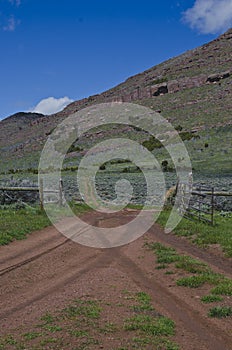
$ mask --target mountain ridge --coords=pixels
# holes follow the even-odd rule
[[[36,167],[40,153],[47,138],[57,124],[69,115],[94,104],[109,102],[131,102],[140,104],[162,113],[163,117],[167,118],[174,126],[181,125],[184,130],[194,130],[198,131],[231,126],[232,120],[232,56],[231,52],[232,42],[232,28],[226,32],[210,42],[166,61],[128,78],[122,83],[100,94],[94,95],[71,103],[60,112],[50,115],[19,112],[1,121],[0,138],[0,154],[2,161],[2,169],[6,170],[13,166],[17,168],[24,167]]]

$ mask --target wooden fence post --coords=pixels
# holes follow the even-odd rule
[[[213,227],[214,223],[214,187],[212,187],[212,192],[211,197],[212,195],[211,200],[211,223]]]
[[[64,180],[60,179],[59,184],[59,206],[61,207],[63,204],[62,195],[63,185],[63,181]]]
[[[40,205],[40,209],[43,210],[44,208],[44,192],[43,183],[43,179],[40,179],[39,184],[39,189]]]

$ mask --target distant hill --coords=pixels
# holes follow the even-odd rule
[[[119,85],[101,94],[92,96],[72,103],[61,112],[48,116],[32,113],[18,113],[5,119],[0,122],[0,149],[1,167],[0,172],[4,172],[10,169],[19,169],[36,168],[38,163],[39,155],[48,136],[57,124],[70,114],[90,105],[105,102],[116,101],[137,103],[151,108],[162,113],[174,126],[178,126],[189,132],[193,132],[199,136],[185,142],[193,161],[195,171],[206,171],[218,173],[227,173],[231,172],[230,160],[232,155],[232,147],[231,143],[232,127],[232,28],[211,42],[164,62],[130,78]],[[90,146],[87,135],[86,140],[80,140],[80,148],[84,149]],[[146,135],[136,135],[142,140],[146,139]],[[129,130],[121,128],[123,134]],[[98,136],[94,133],[93,138]]]

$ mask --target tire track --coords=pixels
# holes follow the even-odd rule
[[[16,313],[21,311],[35,303],[40,301],[48,296],[57,292],[66,285],[73,282],[75,280],[80,277],[91,269],[96,267],[98,263],[99,264],[102,264],[101,260],[105,258],[101,256],[99,256],[99,252],[97,253],[96,253],[90,257],[88,257],[83,260],[88,261],[88,262],[84,268],[73,271],[68,276],[62,276],[59,281],[56,281],[51,287],[47,288],[40,292],[36,295],[30,298],[29,298],[24,302],[18,304],[9,309],[4,311],[5,312],[0,312],[0,321],[10,317]]]
[[[29,246],[27,249],[23,249],[17,253],[16,254],[13,250],[12,253],[8,258],[4,257],[0,259],[0,264],[5,264],[3,263],[9,262],[13,260],[16,260],[22,256],[24,256],[31,252],[33,250],[38,250],[45,245],[55,242],[61,238],[63,239],[63,235],[62,237],[57,231],[56,232],[53,228],[52,232],[53,230],[52,234],[55,231],[55,236],[46,238],[41,242],[41,240],[35,244],[33,242],[33,246]],[[38,232],[36,231],[31,235],[27,237],[25,241],[22,241],[26,244],[28,244],[28,241],[33,239],[34,240],[35,237],[32,237],[33,234],[35,235],[36,234],[40,235],[40,234],[39,230]],[[17,244],[18,242],[14,241],[14,243],[10,243],[10,245],[8,246],[1,246],[1,249],[4,250],[4,248],[9,247],[11,247],[12,244]],[[47,227],[46,230],[48,229]]]
[[[71,241],[70,237],[66,239],[52,247],[45,250],[26,259],[24,259],[16,263],[6,267],[2,269],[0,269],[0,277],[10,272],[28,264],[44,256],[45,255],[50,253]],[[57,234],[58,236],[53,237],[47,239],[43,241],[38,244],[32,246],[27,249],[20,252],[14,256],[11,256],[7,259],[3,259],[1,260],[5,263],[12,260],[17,259],[17,257],[22,257],[32,250],[34,251],[54,241],[60,240],[60,238],[64,239],[63,235],[58,235],[59,233],[59,232],[54,229],[54,230]],[[80,235],[84,233],[89,229],[83,229],[79,232],[79,236]],[[95,217],[91,225],[95,225],[97,221]],[[30,236],[29,240],[32,237]]]
[[[18,263],[5,268],[0,270],[0,276],[2,276],[14,270],[19,268],[36,260],[44,256],[45,255],[50,253],[62,246],[68,243],[69,241],[69,239],[66,239],[64,242],[60,243],[59,244],[40,253],[31,257],[31,258],[26,259]]]

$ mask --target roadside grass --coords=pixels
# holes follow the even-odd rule
[[[219,301],[223,301],[223,298],[221,296],[215,295],[209,294],[211,295],[208,295],[201,297],[201,301],[204,303],[211,303]]]
[[[52,313],[47,313],[40,318],[40,323],[31,326],[27,332],[22,332],[22,327],[17,333],[0,336],[0,349],[8,350],[9,349],[21,350],[30,349],[54,349],[72,349],[84,350],[97,349],[105,347],[112,349],[134,349],[147,350],[152,348],[166,350],[180,350],[179,346],[171,339],[175,334],[175,323],[170,319],[158,313],[154,308],[151,302],[151,297],[142,291],[137,293],[128,291],[121,291],[120,298],[124,298],[125,318],[121,316],[121,307],[119,310],[116,304],[108,303],[101,300],[89,300],[77,299],[73,301],[65,308],[59,311]],[[110,317],[116,313],[119,315],[116,320]],[[109,346],[107,342],[108,338],[111,341]]]
[[[26,238],[26,235],[31,232],[42,229],[45,227],[50,225],[50,222],[45,213],[38,208],[33,209],[29,208],[22,209],[16,210],[10,208],[8,209],[0,210],[0,245],[5,245],[15,240],[20,240]]]
[[[15,240],[21,240],[26,238],[28,234],[34,231],[42,229],[52,224],[51,223],[46,214],[46,212],[40,209],[39,206],[31,207],[28,206],[24,208],[18,209],[9,205],[8,207],[4,206],[4,210],[0,208],[0,245],[6,245]],[[85,204],[79,204],[71,203],[71,207],[73,211],[76,215],[81,214],[91,209]],[[58,216],[60,213],[57,213]]]
[[[208,265],[198,259],[194,259],[189,256],[178,254],[174,248],[165,246],[157,242],[151,243],[146,242],[145,247],[153,251],[156,256],[156,261],[159,267],[159,263],[166,264],[165,268],[174,267],[180,269],[191,275],[182,277],[176,280],[176,285],[179,286],[191,288],[198,288],[206,284],[212,287],[210,291],[210,294],[202,297],[201,301],[205,303],[216,302],[222,301],[224,296],[228,297],[232,296],[232,280],[224,275],[212,271]],[[165,272],[166,276],[168,274]]]
[[[175,263],[175,267],[183,270],[187,272],[196,273],[201,273],[205,272],[210,271],[209,267],[204,263],[199,260],[193,258],[185,255],[181,255],[177,253],[177,252],[174,248],[165,246],[160,243],[157,242],[153,243],[146,243],[145,246],[146,246],[155,253],[157,257],[156,261],[158,264],[162,263],[168,265],[172,263]]]
[[[211,308],[209,311],[208,315],[209,317],[224,318],[231,316],[232,316],[232,309],[231,307],[221,306],[218,306]]]
[[[202,222],[195,221],[191,221],[187,219],[183,218],[176,228],[174,229],[174,233],[179,236],[184,236],[190,238],[192,242],[202,247],[207,247],[210,245],[219,244],[227,257],[232,257],[232,237],[231,233],[232,221],[232,216],[224,216],[220,213],[216,213],[215,218],[215,225],[211,226]],[[157,221],[162,227],[165,227],[167,221],[170,214],[170,210],[166,209],[160,215]]]
[[[202,274],[188,277],[184,277],[182,278],[177,280],[177,285],[179,286],[183,286],[191,288],[197,288],[207,283],[211,285],[215,285],[221,282],[223,278],[223,277],[212,272]]]

